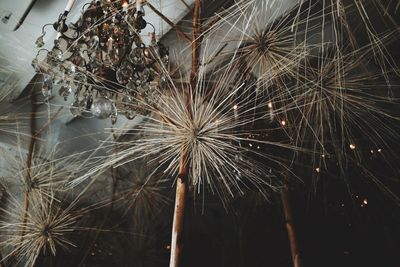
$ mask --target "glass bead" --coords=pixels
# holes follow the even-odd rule
[[[132,50],[132,51],[129,55],[129,60],[134,64],[139,65],[144,64],[143,53],[143,49],[138,47],[137,47]]]
[[[84,76],[84,74],[79,72],[80,73],[78,73],[74,76],[74,80],[79,83],[85,83],[87,82],[87,78],[85,74]]]
[[[131,110],[126,110],[125,113],[125,117],[130,120],[133,120],[136,116],[137,115],[135,111]]]
[[[133,70],[132,66],[129,63],[125,62],[124,62],[116,72],[116,76],[117,80],[119,83],[124,85],[128,83],[131,76],[132,76]]]
[[[113,113],[115,109],[115,107],[113,103],[107,98],[103,97],[99,97],[101,98],[96,99],[91,106],[91,111],[94,116],[100,119],[104,119],[110,117]]]
[[[87,101],[83,100],[76,99],[71,105],[70,110],[71,114],[75,117],[81,116],[85,109],[86,102]]]
[[[59,90],[59,95],[65,98],[63,99],[66,100],[67,100],[68,96],[72,93],[72,86],[70,84],[66,84],[66,85],[61,86]]]
[[[48,75],[45,75],[43,81],[42,90],[41,88],[42,93],[46,100],[51,97],[53,88],[53,82],[52,78]]]
[[[34,60],[33,58],[31,65],[32,63],[32,66],[35,70],[36,72],[40,72],[40,68],[39,63],[37,58],[35,58]]]
[[[45,43],[44,42],[44,34],[39,37],[37,39],[35,43],[38,48],[39,48],[43,47]]]

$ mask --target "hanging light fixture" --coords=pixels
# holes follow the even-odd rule
[[[44,47],[45,26],[52,25],[55,30],[59,32],[59,37],[55,40],[53,50],[40,49],[37,55],[32,64],[37,72],[44,75],[42,92],[46,99],[49,99],[55,86],[59,87],[58,93],[66,100],[72,94],[74,98],[70,109],[73,116],[80,116],[88,114],[101,119],[111,118],[112,123],[116,123],[118,111],[124,113],[128,119],[132,119],[138,114],[146,114],[146,106],[156,102],[163,87],[164,80],[161,69],[169,64],[168,49],[156,40],[154,26],[144,20],[145,13],[142,2],[137,0],[133,6],[128,0],[122,1],[103,0],[90,2],[83,7],[82,15],[76,23],[67,26],[65,22],[68,12],[63,12],[56,23],[44,25],[41,36],[37,39],[36,44],[39,48]],[[150,36],[150,44],[146,45],[140,34],[148,26],[153,27]],[[45,59],[40,62],[38,57],[43,50],[47,52]]]

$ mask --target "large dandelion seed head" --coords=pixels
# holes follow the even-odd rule
[[[262,155],[261,150],[257,150],[257,145],[252,149],[247,142],[258,143],[264,143],[260,146],[267,146],[273,142],[258,141],[250,138],[252,130],[250,126],[254,123],[254,112],[256,111],[250,89],[234,80],[227,69],[226,74],[211,82],[204,78],[204,68],[202,68],[196,88],[192,88],[188,82],[180,81],[182,88],[177,88],[171,81],[168,95],[164,95],[156,105],[150,108],[152,116],[143,120],[140,126],[135,131],[141,134],[136,140],[121,143],[121,149],[115,157],[112,163],[119,165],[140,158],[148,157],[152,163],[155,163],[158,169],[171,176],[178,175],[180,162],[188,166],[188,175],[190,183],[199,191],[207,185],[216,193],[233,195],[236,190],[242,193],[242,188],[250,185],[260,189],[264,187],[274,187],[271,180],[272,176],[264,164],[257,162],[256,157]]]
[[[142,221],[148,221],[164,207],[170,202],[165,192],[167,180],[160,177],[160,172],[154,172],[154,166],[149,166],[144,163],[148,160],[136,160],[136,161],[128,163],[117,168],[118,190],[116,198],[117,201],[121,202],[122,206],[126,213],[131,213],[135,223],[139,223]]]
[[[19,154],[11,153],[2,149],[4,156],[8,163],[2,171],[2,175],[0,181],[9,188],[18,192],[28,192],[32,193],[45,194],[50,191],[55,190],[66,190],[66,184],[74,175],[74,170],[70,164],[76,163],[76,159],[69,157],[57,158],[55,155],[55,151],[50,152],[45,150],[40,150],[33,153],[32,157],[29,162],[26,153],[26,151],[21,150]]]
[[[294,101],[287,108],[292,116],[295,139],[299,146],[308,147],[314,151],[314,162],[318,165],[329,156],[333,156],[337,161],[345,160],[349,157],[361,160],[362,155],[357,146],[357,142],[365,143],[372,146],[384,145],[386,140],[392,139],[397,135],[392,127],[397,119],[393,112],[389,112],[386,106],[394,103],[388,96],[388,91],[381,75],[375,71],[368,70],[363,59],[367,53],[362,50],[344,54],[334,50],[327,50],[322,57],[316,59],[316,65],[310,64],[301,82],[296,83],[290,91]]]
[[[282,76],[287,76],[295,77],[296,73],[295,68],[299,65],[301,58],[305,56],[304,47],[295,45],[295,35],[286,28],[280,29],[281,25],[277,26],[273,26],[265,29],[256,29],[252,31],[252,34],[243,40],[243,45],[238,50],[238,63],[243,64],[257,77],[266,84],[271,83],[269,82],[277,83]]]
[[[5,216],[0,220],[0,228],[2,232],[1,244],[7,254],[3,253],[3,260],[14,259],[18,262],[25,262],[24,266],[34,266],[36,261],[41,254],[45,255],[49,253],[55,256],[59,248],[66,249],[73,247],[74,245],[67,236],[77,230],[76,225],[79,216],[72,214],[70,209],[64,209],[56,202],[44,200],[39,196],[30,198],[30,208],[25,212],[25,207],[19,202],[21,201],[11,196],[7,208],[2,208],[1,211]],[[21,222],[21,215],[26,212],[26,219]]]
[[[281,86],[283,82],[283,77],[296,77],[296,69],[302,60],[308,52],[307,45],[298,37],[303,34],[302,30],[294,31],[291,27],[293,23],[293,13],[299,8],[295,1],[240,1],[230,9],[220,14],[220,20],[215,24],[210,32],[210,38],[215,39],[214,33],[221,29],[230,34],[221,39],[223,43],[227,43],[227,48],[222,53],[230,57],[235,57],[235,65],[243,74],[252,73],[259,81],[259,86],[266,88],[272,84]],[[298,24],[304,24],[305,21],[301,20]]]
[[[364,46],[370,46],[371,50],[369,56],[381,68],[381,73],[385,78],[386,82],[390,85],[390,77],[386,75],[389,71],[399,75],[399,67],[396,61],[395,55],[389,45],[398,39],[398,21],[396,21],[398,5],[393,1],[367,0],[352,0],[348,1],[340,0],[319,0],[305,1],[301,0],[299,4],[298,12],[293,24],[293,28],[297,27],[301,20],[308,21],[307,38],[310,43],[314,42],[312,36],[308,32],[319,31],[319,39],[321,44],[328,42],[332,43],[337,51],[341,51],[346,46],[350,47],[354,50],[360,49]],[[300,15],[302,8],[306,10],[305,16]],[[385,27],[380,27],[383,23]]]

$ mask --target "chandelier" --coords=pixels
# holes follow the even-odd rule
[[[43,81],[42,92],[46,100],[50,100],[54,88],[59,87],[58,92],[66,101],[72,94],[73,100],[70,109],[73,116],[92,116],[102,119],[111,118],[112,124],[116,122],[118,113],[123,113],[128,119],[132,119],[138,114],[145,115],[148,109],[145,107],[155,103],[163,90],[166,79],[162,69],[169,64],[169,51],[156,39],[154,26],[144,20],[145,13],[141,1],[137,0],[135,6],[127,1],[120,1],[104,0],[102,1],[93,1],[83,6],[81,16],[77,22],[66,26],[67,11],[60,15],[58,21],[53,24],[43,25],[42,34],[36,41],[37,48],[41,48],[32,63],[37,73],[43,74]],[[50,25],[59,33],[51,51],[42,48],[44,44],[45,28]],[[148,26],[152,27],[149,44],[145,44],[140,34]],[[44,60],[39,60],[42,51],[47,52]]]

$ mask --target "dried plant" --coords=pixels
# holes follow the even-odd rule
[[[292,130],[294,142],[301,147],[306,147],[313,150],[313,159],[314,169],[318,172],[322,170],[325,159],[330,158],[339,162],[339,167],[344,171],[347,159],[351,159],[358,162],[362,162],[362,153],[358,146],[364,144],[374,147],[387,147],[388,140],[395,140],[398,136],[396,125],[399,118],[392,107],[398,104],[398,99],[389,97],[388,87],[379,71],[367,68],[368,60],[365,60],[368,50],[364,49],[346,53],[339,52],[334,49],[330,50],[327,49],[323,56],[312,59],[307,64],[308,68],[304,69],[304,77],[301,82],[296,82],[289,91],[294,102],[286,107],[289,118],[286,126]]]
[[[236,49],[226,54],[235,57],[235,63],[240,70],[245,73],[253,73],[258,80],[257,85],[258,88],[267,89],[271,83],[277,86],[284,87],[283,77],[288,77],[296,78],[298,74],[298,68],[300,63],[308,53],[309,48],[305,42],[300,40],[300,36],[305,34],[302,31],[294,32],[291,26],[293,22],[293,14],[298,8],[298,6],[291,7],[277,1],[251,1],[245,5],[239,4],[234,6],[229,14],[228,18],[224,18],[214,26],[214,31],[225,24],[229,24],[229,31],[231,34],[223,41],[228,41],[236,43]],[[305,21],[299,21],[297,27],[301,28],[305,23]],[[230,16],[241,18],[230,22]],[[236,36],[234,39],[231,35]]]
[[[200,74],[200,79],[195,89],[183,80],[179,83],[184,86],[183,90],[176,87],[170,82],[170,94],[160,98],[160,102],[149,108],[152,113],[151,117],[144,119],[137,129],[132,131],[142,135],[135,140],[120,143],[121,149],[108,164],[115,164],[120,165],[130,161],[146,157],[151,158],[150,162],[158,164],[159,169],[172,176],[177,174],[181,152],[185,151],[188,155],[185,160],[189,165],[189,178],[196,191],[207,185],[217,192],[233,195],[235,190],[241,192],[241,187],[251,185],[260,189],[265,186],[275,187],[272,176],[265,165],[256,161],[255,157],[263,157],[275,161],[274,156],[267,154],[263,154],[260,146],[287,146],[283,144],[256,139],[252,134],[251,126],[254,122],[254,114],[256,108],[249,93],[251,87],[239,86],[233,88],[229,87],[236,82],[227,72],[214,82],[205,81],[204,68]]]
[[[51,191],[62,191],[67,190],[67,182],[73,179],[77,171],[77,170],[71,166],[79,166],[79,160],[78,155],[74,155],[57,158],[58,149],[56,148],[52,150],[40,149],[33,152],[32,158],[28,161],[23,149],[19,146],[18,150],[19,154],[11,153],[2,150],[7,163],[6,167],[2,171],[1,182],[9,187],[20,192],[27,192],[41,195],[44,193]]]
[[[166,186],[167,179],[161,177],[160,173],[155,166],[147,164],[148,160],[144,159],[142,160],[138,160],[128,163],[117,168],[118,190],[115,200],[120,203],[120,205],[124,211],[124,214],[131,214],[134,222],[139,224],[142,221],[149,221],[167,205],[170,203],[170,199],[166,193],[167,185]]]
[[[299,10],[292,27],[295,28],[298,21],[302,19],[300,14],[303,9],[307,10],[306,21],[313,20],[318,24],[308,23],[320,29],[321,43],[328,41],[334,44],[338,52],[342,51],[343,47],[350,44],[354,51],[366,45],[371,46],[371,53],[369,54],[380,67],[383,75],[390,85],[389,77],[385,75],[390,71],[394,71],[398,75],[400,74],[399,67],[388,48],[388,44],[393,41],[398,33],[398,25],[395,20],[396,12],[399,6],[393,1],[367,0],[353,0],[349,1],[337,0],[311,0],[307,1],[303,0],[299,0]],[[385,20],[385,30],[380,29],[379,26]],[[365,33],[367,44],[363,39]],[[322,54],[324,51],[324,46],[322,46]],[[318,21],[313,18],[320,18]]]
[[[25,211],[25,207],[21,204],[20,200],[12,196],[9,196],[9,202],[6,208],[1,208],[3,217],[0,221],[0,230],[2,231],[1,246],[3,251],[7,249],[7,254],[3,254],[3,261],[10,259],[14,259],[17,264],[21,262],[25,266],[33,266],[42,252],[44,256],[50,252],[54,257],[59,248],[67,249],[75,246],[67,236],[78,229],[77,223],[82,214],[72,212],[73,204],[65,208],[61,207],[60,203],[53,198],[51,200],[42,198],[40,194],[30,199],[30,206],[26,213],[26,219],[21,222],[21,216]]]

